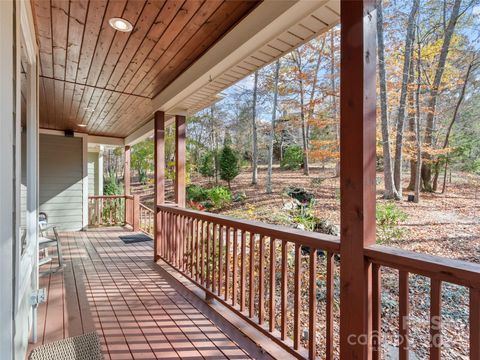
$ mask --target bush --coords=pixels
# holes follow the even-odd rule
[[[221,179],[227,181],[229,189],[231,187],[231,181],[239,174],[240,170],[239,156],[235,151],[228,146],[225,146],[221,151],[220,155],[219,164],[220,175]]]
[[[103,191],[104,195],[119,195],[123,193],[123,191],[122,187],[118,184],[115,176],[111,176],[105,179],[104,187]]]
[[[208,200],[208,190],[200,186],[191,184],[189,185],[188,185],[186,189],[186,193],[187,201],[191,201],[199,203]]]
[[[376,212],[377,234],[377,242],[382,243],[387,242],[393,240],[400,240],[403,235],[403,230],[398,227],[399,223],[405,221],[408,217],[406,213],[402,210],[394,203],[387,203],[383,204],[377,204]]]
[[[300,169],[303,165],[303,160],[304,156],[302,147],[298,145],[291,145],[286,149],[282,160],[280,164],[281,169],[286,170],[296,170]]]
[[[187,200],[190,206],[190,207],[198,209],[204,208],[208,209],[217,208],[221,208],[226,205],[232,202],[232,195],[231,191],[227,188],[222,186],[217,186],[210,189],[205,188],[201,186],[192,184],[187,187]]]
[[[200,159],[199,171],[202,176],[206,177],[211,178],[215,176],[215,152],[213,151],[206,151]]]
[[[216,208],[220,208],[232,202],[232,194],[229,188],[218,186],[212,188],[208,190],[208,194],[209,200],[214,204],[212,205]]]

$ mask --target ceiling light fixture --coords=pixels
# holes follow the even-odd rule
[[[128,21],[124,19],[120,18],[111,18],[109,21],[110,26],[116,30],[119,31],[124,32],[128,32],[132,31],[133,27],[131,23]]]
[[[80,127],[85,127],[88,125],[84,124],[76,124]]]

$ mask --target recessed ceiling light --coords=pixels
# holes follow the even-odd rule
[[[124,19],[120,18],[111,18],[109,21],[110,26],[116,30],[123,32],[128,32],[132,31],[133,27],[131,23]]]
[[[85,127],[88,125],[84,124],[76,124],[80,127]]]

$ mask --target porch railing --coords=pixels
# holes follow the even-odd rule
[[[139,223],[138,219],[139,207],[139,199],[138,195],[107,195],[103,196],[89,196],[89,220],[88,222],[89,226],[108,226],[123,225],[127,224],[132,226],[136,232],[138,231]]]
[[[141,203],[139,205],[139,229],[149,235],[153,237],[154,233],[154,218],[155,212],[150,208]]]
[[[328,341],[326,345],[327,358],[333,358],[334,300],[335,284],[336,261],[335,256],[339,253],[340,243],[337,237],[264,224],[259,222],[243,220],[170,206],[158,206],[162,223],[160,234],[160,257],[206,291],[208,295],[218,300],[292,354],[301,358],[316,358],[318,342],[317,332],[324,331]],[[322,327],[317,320],[317,306],[320,302],[326,319]],[[320,288],[325,296],[317,302]],[[303,297],[308,292],[308,301]]]
[[[372,299],[373,359],[381,359],[382,313],[381,309],[382,289],[382,268],[398,270],[398,310],[399,359],[409,359],[411,343],[409,331],[411,327],[409,323],[410,315],[410,295],[409,276],[414,275],[419,275],[430,279],[430,293],[429,316],[430,339],[423,339],[430,343],[430,359],[435,360],[441,359],[442,345],[442,283],[448,283],[467,288],[469,293],[468,304],[469,308],[470,346],[470,359],[480,359],[480,265],[472,263],[412,252],[384,246],[375,245],[365,249],[365,255],[373,265],[372,276]],[[462,306],[461,303],[451,305]],[[464,337],[466,334],[458,335]]]
[[[340,310],[337,301],[339,297],[340,241],[337,237],[303,231],[165,205],[157,206],[162,226],[158,234],[157,255],[205,291],[207,295],[219,301],[296,357],[312,359],[318,356],[331,360],[338,355],[338,334]],[[471,263],[415,253],[378,245],[366,248],[364,254],[372,268],[371,310],[367,313],[372,322],[372,344],[370,348],[374,359],[381,359],[382,313],[382,268],[390,268],[399,273],[398,296],[398,350],[400,359],[407,359],[410,350],[409,323],[409,274],[427,277],[431,282],[429,314],[430,322],[430,339],[422,339],[430,344],[430,359],[440,359],[442,348],[442,325],[441,320],[442,298],[442,282],[455,284],[469,289],[470,359],[480,359],[480,265]],[[365,341],[365,339],[352,339],[352,341]]]

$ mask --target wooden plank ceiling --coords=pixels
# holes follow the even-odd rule
[[[69,129],[92,134],[125,137],[141,125],[152,112],[150,101],[258,4],[258,1],[194,0],[151,0],[147,1],[139,0],[32,0],[40,54],[40,127],[61,130]],[[120,32],[113,29],[108,22],[113,17],[125,18],[133,25],[133,31],[129,33]],[[78,124],[87,124],[80,128]]]

